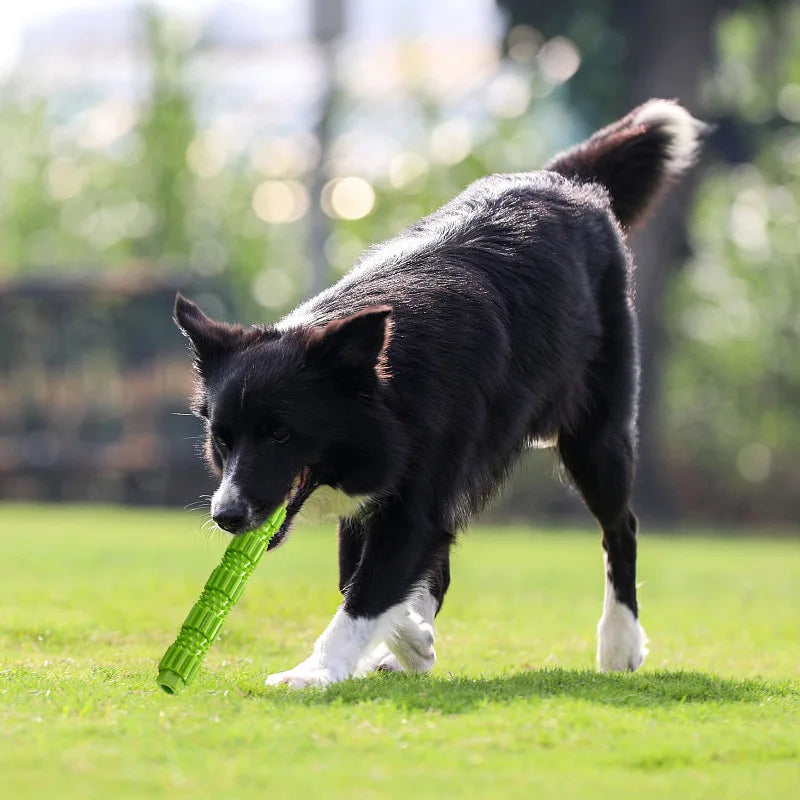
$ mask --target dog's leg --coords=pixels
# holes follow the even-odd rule
[[[370,652],[369,652],[360,659],[356,668],[354,675],[360,677],[365,676],[373,672],[380,671],[390,672],[403,671],[403,668],[395,655],[394,655],[385,642],[382,642]]]
[[[266,680],[266,685],[286,685],[291,688],[322,687],[346,679],[355,673],[360,657],[370,644],[383,638],[387,631],[395,627],[397,619],[405,612],[404,604],[399,604],[374,617],[354,615],[342,604],[325,630],[317,640],[310,657],[291,670],[271,675]]]
[[[437,601],[426,585],[414,590],[407,604],[406,613],[399,621],[385,642],[394,655],[399,665],[408,672],[420,673],[430,671],[435,663],[436,655],[434,645],[435,639],[434,618],[438,608]]]
[[[405,610],[385,639],[371,652],[360,660],[357,669],[357,675],[364,675],[374,671],[405,671],[419,673],[430,671],[434,665],[436,656],[434,646],[435,637],[434,620],[437,607],[436,600],[425,585],[414,591],[405,605]]]
[[[598,641],[597,660],[600,671],[632,671],[639,668],[647,655],[647,636],[638,619],[638,615],[629,604],[620,599],[620,591],[617,587],[620,583],[624,595],[626,580],[618,581],[615,576],[620,570],[615,571],[608,556],[607,544],[604,559],[606,574],[603,611],[598,627]],[[604,536],[604,542],[608,541],[608,537]]]
[[[339,590],[345,596],[361,558],[364,547],[364,532],[358,518],[340,518],[338,533],[339,577]],[[363,676],[375,671],[398,671],[403,670],[397,659],[383,640],[375,648],[368,652],[358,661],[354,675]]]
[[[589,508],[602,527],[606,578],[603,611],[598,627],[598,642],[597,661],[601,671],[635,670],[641,665],[647,653],[646,636],[639,622],[636,588],[637,519],[630,509],[629,500],[633,475],[633,446],[630,435],[623,431],[594,429],[589,437],[577,438],[571,434],[565,434],[559,444],[561,456]]]
[[[369,528],[365,533],[362,556],[346,590],[345,601],[315,645],[311,656],[292,670],[270,676],[267,680],[268,685],[284,684],[294,688],[310,686],[324,686],[344,679],[355,673],[359,660],[368,646],[389,638],[392,631],[399,629],[406,632],[420,654],[415,661],[409,656],[408,666],[422,666],[426,658],[433,664],[432,629],[421,616],[411,622],[406,600],[423,578],[428,564],[438,563],[441,553],[449,549],[450,537],[425,535],[403,518],[387,516],[370,521]]]
[[[630,507],[635,468],[635,430],[638,394],[638,348],[636,342],[636,323],[630,297],[629,259],[623,244],[619,243],[605,268],[602,290],[598,302],[603,331],[596,358],[585,370],[589,399],[581,419],[573,421],[559,432],[558,451],[586,504],[602,528],[606,568],[603,612],[598,627],[597,663],[602,671],[636,670],[647,655],[646,636],[639,622],[636,589],[637,521]]]
[[[407,601],[405,613],[389,636],[359,662],[357,674],[364,675],[374,671],[400,671],[423,672],[432,670],[436,655],[433,647],[435,639],[434,620],[440,609],[450,582],[449,550],[445,550],[437,563],[432,565],[427,579],[415,589]]]
[[[636,545],[637,522],[635,515],[627,508],[612,522],[606,521],[603,527],[603,536],[605,579],[603,611],[598,627],[598,639],[597,662],[601,671],[613,671],[636,670],[641,666],[647,654],[647,638],[638,618],[638,607],[636,595]]]
[[[342,517],[339,521],[338,532],[339,585],[340,592],[345,595],[361,559],[364,547],[364,540],[365,532],[361,523],[357,518]]]

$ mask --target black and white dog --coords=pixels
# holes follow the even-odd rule
[[[635,461],[638,370],[637,335],[632,293],[632,261],[623,234],[665,185],[694,161],[703,127],[676,103],[654,99],[550,162],[544,171],[485,177],[392,240],[370,249],[344,278],[273,325],[246,327],[209,320],[195,304],[178,295],[174,318],[193,346],[198,376],[192,409],[207,422],[206,457],[221,479],[210,509],[217,526],[237,535],[257,526],[287,499],[290,513],[275,543],[286,537],[291,519],[318,486],[332,487],[359,501],[339,524],[340,587],[344,600],[306,660],[292,670],[270,676],[266,683],[319,687],[376,669],[427,672],[434,664],[434,620],[449,585],[449,552],[457,532],[494,494],[519,454],[532,444],[550,442],[603,531],[606,583],[597,657],[601,670],[636,670],[646,655],[646,637],[638,621],[635,579],[637,521],[629,506]]]

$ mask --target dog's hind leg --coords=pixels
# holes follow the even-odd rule
[[[636,592],[637,519],[629,507],[634,465],[632,436],[628,431],[604,427],[596,428],[589,421],[580,434],[562,433],[559,440],[560,455],[588,507],[602,527],[606,579],[603,612],[598,628],[598,666],[603,671],[635,670],[641,665],[647,652],[645,634],[639,622]]]
[[[581,417],[559,430],[558,451],[563,463],[602,530],[605,566],[605,589],[603,611],[598,627],[598,665],[602,671],[638,669],[647,654],[647,638],[639,622],[636,590],[637,520],[630,507],[635,468],[635,433],[638,397],[639,358],[635,315],[630,297],[630,258],[622,241],[618,240],[597,288],[597,301],[601,327],[598,350],[585,371],[587,398]]]
[[[563,433],[559,441],[559,450],[563,461],[590,510],[602,527],[605,570],[605,593],[603,601],[603,614],[597,629],[598,637],[597,662],[601,672],[638,669],[647,653],[647,638],[639,622],[639,612],[636,597],[636,542],[637,520],[630,508],[630,495],[633,476],[633,448],[630,434],[617,430],[601,429],[579,436]]]
[[[603,612],[598,628],[598,666],[603,671],[634,670],[641,665],[647,652],[645,634],[639,622],[636,589],[637,520],[630,508],[630,496],[633,473],[633,447],[630,434],[624,431],[609,429],[595,429],[582,435],[562,434],[559,443],[561,457],[588,507],[602,527],[606,579]]]
[[[641,665],[647,652],[645,634],[639,622],[636,590],[637,520],[630,507],[635,467],[635,427],[638,387],[638,354],[636,344],[636,325],[632,308],[627,300],[625,254],[621,249],[617,261],[609,266],[601,299],[603,334],[599,353],[587,370],[589,399],[581,419],[559,431],[558,452],[588,507],[602,528],[605,565],[605,591],[602,617],[598,626],[598,665],[601,670],[635,670]]]

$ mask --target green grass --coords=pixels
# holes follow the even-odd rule
[[[284,548],[265,558],[195,684],[177,699],[155,689],[155,667],[226,543],[200,533],[197,519],[186,514],[101,509],[0,507],[6,549],[0,567],[0,792],[4,797],[173,798],[463,797],[652,798],[788,798],[800,795],[800,545],[797,540],[642,537],[640,567],[642,619],[651,639],[651,655],[639,674],[599,675],[592,666],[602,591],[600,544],[597,533],[478,529],[465,537],[454,555],[452,588],[438,624],[438,663],[432,676],[379,675],[304,694],[263,687],[265,674],[292,666],[303,657],[337,605],[334,530],[298,528]]]

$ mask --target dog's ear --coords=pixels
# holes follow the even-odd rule
[[[201,375],[204,371],[203,367],[219,360],[228,354],[236,345],[241,337],[242,330],[241,326],[216,321],[206,316],[196,304],[178,293],[176,297],[174,311],[174,320],[182,332],[191,343]]]
[[[392,333],[392,308],[387,305],[369,307],[344,318],[332,321],[323,326],[310,328],[306,336],[307,362],[343,376],[366,377],[384,379],[388,377],[386,352]]]

